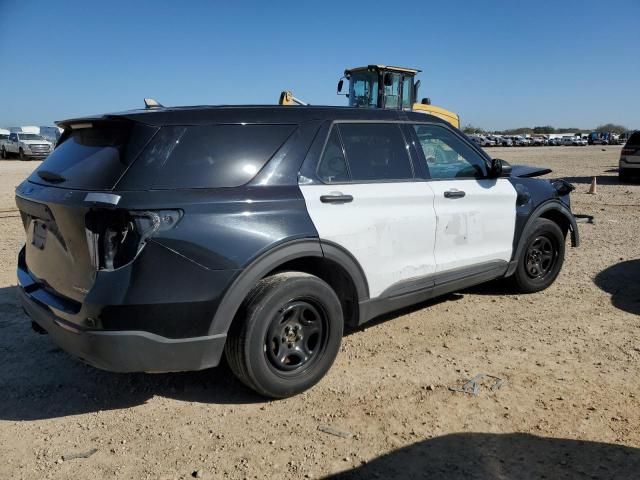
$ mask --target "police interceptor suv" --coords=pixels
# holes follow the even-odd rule
[[[198,370],[218,365],[223,355],[240,380],[264,396],[287,397],[315,385],[330,368],[338,352],[345,325],[358,326],[381,314],[495,278],[508,277],[521,292],[539,292],[553,283],[562,267],[567,235],[577,247],[578,233],[568,197],[572,187],[564,181],[530,178],[550,171],[512,165],[490,157],[459,131],[437,117],[404,111],[334,107],[238,107],[157,108],[62,121],[64,132],[53,153],[15,191],[27,241],[18,258],[19,296],[37,331],[46,331],[60,347],[93,366],[117,372]]]

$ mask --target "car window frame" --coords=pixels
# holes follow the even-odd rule
[[[341,185],[364,184],[377,184],[400,183],[421,181],[422,179],[417,176],[416,160],[413,156],[417,153],[412,153],[412,146],[404,131],[403,124],[410,123],[405,121],[391,120],[356,120],[340,119],[331,121],[324,138],[321,151],[317,157],[314,172],[317,181],[324,185]],[[340,124],[392,124],[396,125],[405,144],[408,159],[412,177],[405,179],[387,179],[365,180],[354,180],[351,177],[351,170],[349,162],[341,132],[338,126]],[[341,144],[341,148],[346,163],[350,178],[348,182],[327,182],[319,175],[319,169],[332,132],[335,127]],[[417,149],[413,148],[414,152]]]
[[[470,180],[474,181],[491,179],[490,173],[491,159],[486,152],[482,151],[475,142],[471,140],[465,135],[446,124],[438,122],[433,122],[407,121],[407,133],[411,135],[415,144],[416,153],[419,158],[420,170],[426,181],[465,181]],[[428,167],[426,163],[426,159],[417,133],[412,125],[427,125],[446,129],[450,133],[454,135],[476,153],[484,161],[486,172],[485,176],[481,178],[470,177],[436,178],[431,177]]]

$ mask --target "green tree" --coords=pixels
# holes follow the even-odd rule
[[[466,124],[462,129],[465,134],[483,134],[487,132],[483,129],[479,127],[474,126],[470,124]]]
[[[610,123],[606,123],[608,124],[601,125],[596,128],[596,131],[601,132],[611,132],[620,134],[629,131],[627,127],[620,125]]]
[[[548,125],[546,126],[537,126],[533,128],[533,133],[536,134],[547,134],[556,133],[556,129],[552,126]]]

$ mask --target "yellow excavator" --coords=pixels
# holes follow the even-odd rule
[[[434,115],[445,120],[455,127],[460,129],[460,119],[457,114],[438,106],[432,105],[429,98],[423,98],[420,103],[416,103],[420,81],[414,79],[420,70],[401,67],[378,65],[370,65],[344,70],[344,76],[338,81],[337,93],[347,95],[350,107],[367,108],[379,108],[407,110]],[[297,98],[289,91],[283,91],[280,96],[279,105],[307,105],[304,101]],[[348,83],[348,92],[342,93],[346,79]]]

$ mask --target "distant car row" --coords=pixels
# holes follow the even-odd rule
[[[480,146],[484,147],[501,146],[505,147],[518,146],[576,146],[599,145],[615,145],[624,144],[627,138],[625,134],[619,135],[609,132],[593,132],[588,135],[564,135],[560,136],[542,135],[527,136],[521,135],[505,135],[485,134],[487,135],[474,134],[468,135],[470,139]]]

